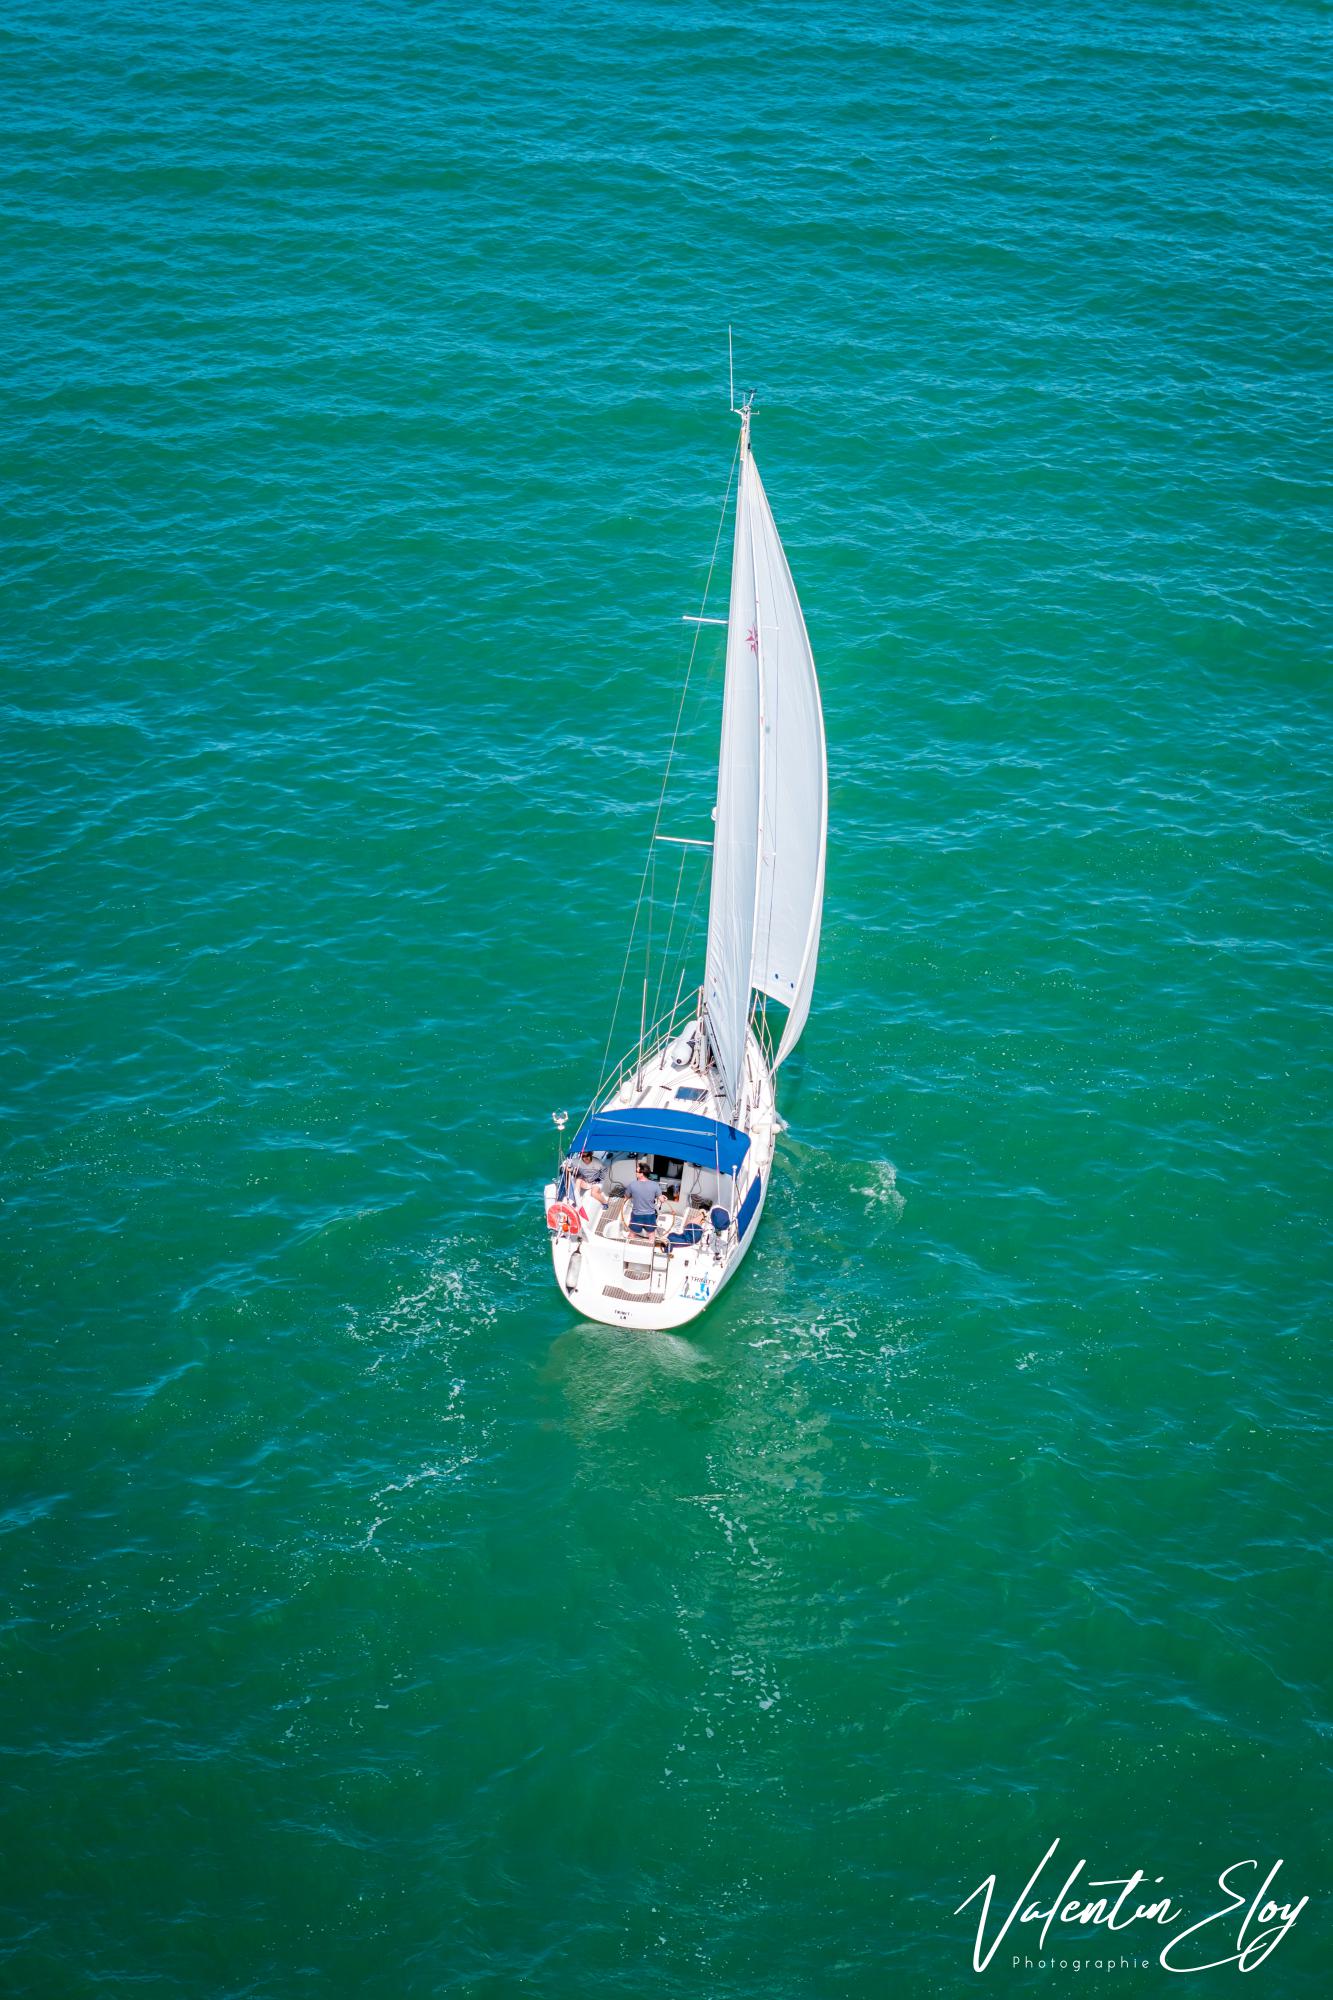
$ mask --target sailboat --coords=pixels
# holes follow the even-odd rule
[[[649,1028],[646,983],[638,1044],[608,1087],[600,1086],[544,1194],[556,1283],[579,1313],[594,1321],[640,1330],[679,1328],[702,1313],[733,1277],[757,1233],[769,1187],[777,1136],[786,1127],[776,1108],[775,1074],[796,1046],[808,1018],[815,977],[824,890],[827,808],[826,749],[818,680],[801,607],[751,447],[752,396],[739,407],[740,437],[716,802],[711,842],[678,840],[682,846],[712,847],[704,984]],[[567,1114],[553,1113],[562,1146]],[[699,616],[695,626],[724,622]]]

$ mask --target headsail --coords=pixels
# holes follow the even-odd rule
[[[823,895],[827,789],[823,720],[812,654],[788,565],[749,446],[748,410],[742,414],[741,464],[735,530],[705,989],[709,1039],[734,1110],[739,1103],[752,988],[780,1001],[789,1009],[774,1066],[794,1048],[807,1018],[814,979]]]

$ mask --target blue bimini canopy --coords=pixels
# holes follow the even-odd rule
[[[697,1115],[668,1109],[631,1109],[600,1110],[587,1119],[574,1136],[571,1150],[631,1153],[650,1153],[734,1174],[750,1148],[749,1135],[726,1124]]]

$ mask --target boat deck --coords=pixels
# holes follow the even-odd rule
[[[751,1142],[741,1166],[734,1172],[682,1161],[671,1176],[681,1193],[661,1206],[653,1237],[628,1233],[628,1192],[640,1153],[605,1153],[601,1190],[570,1188],[566,1196],[584,1220],[577,1237],[555,1236],[552,1245],[558,1279],[573,1305],[587,1317],[645,1329],[683,1323],[699,1313],[736,1267],[757,1221],[757,1205],[766,1186],[777,1122],[770,1073],[753,1038],[747,1058],[747,1088],[738,1123]],[[724,1104],[713,1076],[695,1066],[693,1024],[682,1034],[669,1038],[624,1077],[599,1111],[676,1111],[726,1124]],[[698,1233],[691,1243],[671,1243],[668,1239],[689,1229],[692,1216]],[[718,1230],[712,1218],[717,1207],[727,1210],[728,1223]],[[556,1184],[547,1189],[548,1204],[556,1198]]]

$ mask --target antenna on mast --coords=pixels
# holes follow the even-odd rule
[[[750,413],[754,398],[752,392],[745,397],[742,406],[737,406],[735,400],[732,328],[728,325],[729,386],[732,414],[740,417],[742,421],[740,448],[743,459],[749,447]]]

